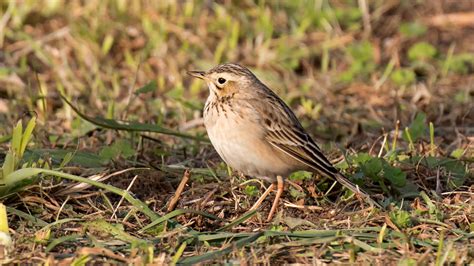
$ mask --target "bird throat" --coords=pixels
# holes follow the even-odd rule
[[[215,93],[212,93],[215,95],[211,95],[205,105],[204,112],[206,114],[210,112],[216,112],[218,116],[219,115],[222,114],[227,117],[227,112],[234,112],[233,105],[233,100],[236,93],[234,91],[233,93],[226,95],[224,95],[220,96]]]

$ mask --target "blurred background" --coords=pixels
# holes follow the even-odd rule
[[[379,133],[381,128],[392,129],[398,119],[406,127],[417,111],[424,111],[436,125],[449,127],[473,124],[471,106],[474,51],[473,16],[474,2],[469,0],[451,1],[416,1],[392,0],[326,1],[322,0],[300,1],[136,1],[114,0],[96,1],[27,0],[23,1],[2,1],[0,32],[0,120],[6,125],[33,110],[50,129],[70,133],[81,127],[58,97],[58,91],[62,91],[87,109],[89,114],[159,123],[175,129],[198,117],[208,92],[203,83],[188,77],[185,71],[195,69],[206,70],[222,62],[237,62],[250,68],[269,86],[291,105],[309,130],[324,139],[336,140],[355,132],[353,126]],[[154,88],[133,98],[133,92],[152,81]]]
[[[228,220],[243,214],[261,191],[259,183],[244,183],[240,176],[231,174],[208,143],[202,140],[206,136],[201,117],[208,90],[203,82],[187,76],[187,70],[207,70],[220,63],[235,62],[248,67],[292,107],[304,126],[340,168],[360,184],[368,184],[388,198],[387,203],[409,206],[401,198],[416,195],[420,190],[441,192],[462,187],[464,198],[471,196],[474,129],[473,101],[474,89],[474,0],[360,0],[242,1],[10,0],[2,0],[0,6],[0,162],[7,161],[12,129],[18,121],[36,117],[36,127],[22,163],[87,176],[108,176],[108,183],[123,189],[128,187],[156,213],[166,214],[165,206],[181,179],[184,168],[191,168],[193,181],[177,207],[201,210]],[[123,230],[140,237],[150,236],[136,231],[149,222],[144,215],[134,213],[132,205],[124,203],[115,210],[110,202],[118,202],[120,197],[111,195],[111,200],[92,188],[78,187],[45,178],[30,189],[8,197],[9,206],[52,224],[58,219],[107,217],[108,221],[124,224]],[[285,208],[288,215],[314,222],[317,228],[344,228],[338,221],[349,220],[352,226],[383,225],[387,216],[382,215],[362,221],[346,210],[359,206],[354,199],[351,204],[336,205],[346,211],[333,212],[333,201],[345,193],[338,188],[329,202],[324,193],[332,184],[326,180],[316,182],[305,174],[298,174],[292,179],[299,184],[307,183],[311,191],[291,190],[286,199],[299,204],[319,205],[312,212]],[[417,201],[413,212],[396,212],[391,218],[394,231],[412,226],[410,217],[425,217],[458,229],[472,232],[472,206],[459,195],[445,194],[452,199],[438,202],[439,209],[425,208]],[[27,260],[34,255],[43,263],[47,256],[41,248],[52,239],[68,235],[70,231],[53,229],[51,239],[41,234],[36,242],[29,241],[31,221],[9,209],[11,227],[16,229],[16,256]],[[427,261],[432,262],[438,243],[427,242],[408,252],[405,247],[405,238],[394,235],[389,249],[419,258],[429,254]],[[225,224],[222,220],[207,221],[188,214],[175,219],[200,231],[212,231]],[[179,243],[173,236],[158,245],[162,262],[169,262]],[[105,128],[120,129],[118,121],[133,121],[146,124],[151,133],[137,132],[145,128],[136,124],[129,127],[130,132]],[[108,175],[131,167],[151,166],[152,170],[139,174],[120,172],[114,179]],[[195,248],[182,246],[186,256],[203,253],[214,248],[196,244]],[[440,230],[423,231],[419,229],[408,234],[419,234],[420,239],[438,239]],[[349,256],[331,257],[335,249],[315,244],[321,254],[331,254],[330,258],[346,262]],[[262,223],[250,223],[240,227],[239,231],[252,232]],[[66,244],[52,250],[68,253],[77,250]],[[270,263],[263,250],[254,251],[254,257]],[[85,236],[70,245],[87,246],[90,239]],[[294,224],[282,222],[276,230],[295,229]],[[309,262],[285,253],[291,262]],[[211,204],[206,205],[195,199],[205,195]],[[466,242],[461,242],[459,252],[468,254]],[[65,224],[74,228],[83,226],[73,222]],[[128,255],[129,249],[112,250]],[[63,102],[61,94],[73,105]],[[453,216],[442,216],[443,210]]]

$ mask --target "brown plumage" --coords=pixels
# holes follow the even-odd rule
[[[224,161],[234,169],[248,175],[254,176],[272,181],[278,180],[278,193],[268,219],[273,216],[283,186],[281,178],[299,170],[313,171],[335,179],[344,186],[367,199],[371,204],[378,205],[369,195],[337,171],[324,155],[318,146],[306,132],[290,108],[270,89],[266,86],[248,69],[237,64],[221,64],[206,72],[198,71],[192,71],[188,74],[205,80],[210,90],[210,94],[206,102],[204,110],[204,121],[210,139],[214,147]]]

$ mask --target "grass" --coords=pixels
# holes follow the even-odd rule
[[[0,128],[0,259],[1,263],[68,263],[78,265],[93,263],[134,264],[250,263],[254,264],[319,263],[468,264],[474,261],[473,160],[473,88],[474,52],[469,34],[473,25],[458,17],[473,16],[474,7],[470,2],[430,1],[371,1],[215,2],[187,1],[177,4],[158,1],[59,1],[13,1],[0,3],[0,121],[4,126]],[[247,212],[267,185],[258,179],[243,177],[222,163],[207,139],[201,118],[201,111],[208,92],[203,83],[188,77],[185,71],[194,69],[205,70],[220,62],[240,62],[249,67],[291,106],[302,123],[340,170],[361,186],[379,196],[383,210],[367,207],[352,194],[330,180],[302,172],[294,173],[275,219],[270,223],[263,222],[272,201],[266,200],[260,210]],[[174,211],[168,211],[167,206],[187,169],[191,176]]]

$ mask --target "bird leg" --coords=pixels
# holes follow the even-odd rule
[[[277,191],[272,207],[270,212],[267,218],[267,222],[271,221],[276,210],[278,206],[279,200],[283,192],[284,188],[284,182],[282,177],[281,176],[277,176]]]
[[[271,191],[273,191],[275,185],[272,183],[266,190],[253,206],[250,209],[250,211],[255,210],[259,207]]]

